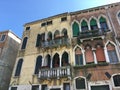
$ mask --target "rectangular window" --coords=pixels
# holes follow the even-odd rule
[[[34,85],[33,87],[32,85],[32,90],[39,90],[39,85]]]
[[[42,85],[41,88],[41,90],[48,90],[47,87],[47,85]]]
[[[76,65],[83,65],[83,58],[82,54],[76,54],[75,57]]]
[[[47,25],[51,25],[52,23],[52,21],[48,21],[47,24]]]
[[[64,83],[63,88],[63,90],[70,90],[70,84],[68,83]]]
[[[0,41],[4,41],[6,36],[7,35],[2,35],[1,40]]]
[[[17,90],[17,87],[11,87],[11,90]]]
[[[91,90],[110,90],[109,85],[102,85],[100,86],[91,86]]]
[[[42,23],[41,26],[42,27],[46,25],[46,23]]]
[[[118,61],[117,55],[115,50],[109,50],[108,52],[110,63],[117,63]]]
[[[26,27],[26,30],[30,30],[30,27]]]
[[[61,22],[66,21],[67,21],[67,17],[62,17],[61,20]]]

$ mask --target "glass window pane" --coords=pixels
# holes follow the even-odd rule
[[[39,85],[34,85],[36,86],[32,86],[32,90],[39,90]]]
[[[1,41],[4,41],[6,36],[7,35],[2,35]]]
[[[85,89],[86,88],[85,85],[85,79],[83,78],[77,78],[76,81],[76,89]]]
[[[11,87],[11,90],[17,90],[17,87]]]
[[[113,76],[114,85],[117,87],[120,87],[120,75],[117,75]]]
[[[63,90],[70,90],[70,84],[68,83],[64,83],[63,88]]]

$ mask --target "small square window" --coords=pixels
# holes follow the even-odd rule
[[[30,27],[26,27],[26,30],[30,30]]]
[[[47,24],[47,25],[51,25],[52,23],[52,21],[48,21]]]
[[[17,87],[11,87],[11,90],[17,90]]]
[[[46,25],[46,23],[42,23],[41,26],[42,27]]]
[[[61,20],[61,22],[66,21],[67,21],[67,17],[62,17]]]
[[[39,90],[39,85],[34,85],[33,87],[32,85],[32,90]]]

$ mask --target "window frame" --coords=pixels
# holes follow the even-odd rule
[[[6,34],[2,34],[0,38],[0,42],[4,42],[6,38]],[[4,39],[3,37],[4,35]],[[2,41],[2,39],[3,39],[3,40]]]
[[[40,63],[41,62],[41,67],[42,67],[42,57],[43,58],[40,54],[39,56],[37,56],[34,69],[34,75],[40,74],[39,73],[39,71],[40,67],[36,66],[38,65],[40,65]],[[39,59],[40,57],[41,60],[40,62]],[[37,65],[38,61],[39,63],[39,64],[38,63]],[[38,69],[38,74],[37,72]]]
[[[87,90],[87,82],[85,77],[81,76],[77,77],[75,77],[74,80],[74,84],[75,90]],[[76,79],[78,79],[79,78],[83,78],[85,81],[85,89],[77,89],[76,86]]]
[[[16,66],[14,75],[15,77],[20,77],[21,71],[22,70],[22,65],[23,65],[23,58],[20,58],[17,63]],[[21,65],[20,67],[18,67],[19,62]],[[19,72],[18,72],[18,69],[19,69]],[[22,61],[20,62],[20,61]],[[16,75],[16,74],[18,74]],[[19,68],[20,68],[20,69]]]
[[[117,75],[120,75],[120,73],[116,73],[118,74],[113,74],[111,78],[112,84],[114,89],[120,89],[120,86],[116,87],[114,81],[113,77]]]
[[[38,86],[39,90],[40,88],[40,86],[39,85],[32,85],[31,90],[33,90],[33,88],[34,86]]]
[[[28,41],[28,37],[24,37],[22,41],[21,50],[25,50],[27,46]],[[26,41],[25,42],[25,40],[26,40]]]
[[[17,90],[18,87],[11,87],[10,90],[12,90],[12,88],[16,88],[16,90]]]

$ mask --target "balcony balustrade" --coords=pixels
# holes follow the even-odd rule
[[[87,30],[80,32],[78,37],[81,39],[85,38],[96,37],[106,35],[106,32],[111,31],[107,29],[105,30],[99,29],[97,30]]]
[[[40,47],[44,48],[55,47],[60,46],[69,45],[70,43],[70,39],[68,38],[63,37],[63,38],[56,39],[48,41],[46,41],[42,42],[42,46]]]
[[[54,78],[58,79],[61,78],[70,77],[71,75],[71,73],[70,66],[66,66],[66,67],[52,68],[47,69],[49,68],[46,69],[44,68],[40,69],[39,73],[38,78],[43,79],[50,79]]]

